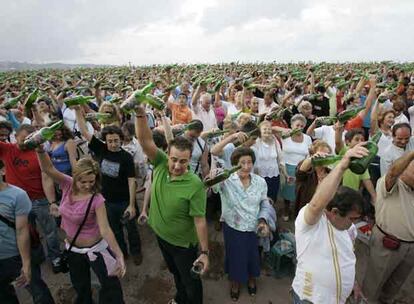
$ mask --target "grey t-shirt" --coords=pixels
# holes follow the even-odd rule
[[[0,214],[11,222],[16,223],[16,216],[21,216],[28,215],[31,209],[32,204],[26,192],[20,188],[12,185],[8,185],[8,187],[0,192]],[[0,259],[4,259],[19,255],[18,246],[17,248],[16,231],[12,228],[7,225],[7,224],[0,220]]]

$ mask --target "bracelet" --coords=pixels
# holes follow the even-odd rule
[[[204,254],[205,255],[208,257],[209,255],[209,251],[207,250],[205,251],[200,251],[200,255]]]

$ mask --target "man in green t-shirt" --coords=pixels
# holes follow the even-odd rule
[[[180,136],[169,142],[168,155],[157,148],[153,140],[152,133],[148,126],[144,108],[138,106],[136,110],[135,124],[137,137],[146,155],[154,167],[151,194],[151,204],[149,212],[149,224],[156,234],[159,246],[168,268],[174,276],[177,292],[175,298],[170,303],[202,304],[203,298],[201,279],[191,275],[191,267],[201,262],[202,268],[201,274],[207,271],[209,263],[208,254],[208,243],[207,226],[205,217],[206,199],[206,191],[202,182],[197,175],[188,170],[193,145],[189,140]],[[198,256],[198,243],[200,243],[200,253]]]
[[[368,171],[368,169],[362,174],[357,174],[353,173],[349,168],[344,173],[342,181],[342,185],[353,189],[357,191],[360,189],[361,183],[369,193],[371,198],[371,201],[374,205],[376,198],[376,193]],[[345,141],[346,145],[345,146],[342,139],[343,127],[337,126],[335,129],[335,133],[336,153],[340,155],[344,155],[347,150],[352,148],[359,143],[365,141],[364,134],[364,130],[357,128],[349,130],[345,135]]]

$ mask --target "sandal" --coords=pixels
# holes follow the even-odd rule
[[[237,289],[237,291],[235,291],[231,288],[230,292],[230,296],[233,302],[234,300],[234,302],[238,301],[240,294],[240,289]]]
[[[250,296],[255,296],[257,293],[257,287],[256,285],[252,287],[248,286],[248,292]]]

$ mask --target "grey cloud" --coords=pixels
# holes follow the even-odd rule
[[[300,14],[300,12],[311,4],[311,1],[299,0],[281,1],[255,0],[257,1],[247,0],[229,0],[225,1],[220,1],[218,6],[207,8],[203,14],[200,24],[205,30],[208,33],[213,33],[221,31],[224,28],[231,26],[237,26],[262,18],[274,19],[278,18],[287,19],[296,19]]]
[[[81,47],[83,41],[103,39],[110,34],[131,26],[139,26],[161,18],[166,18],[178,10],[179,6],[173,0],[154,1],[149,4],[146,0],[126,0],[120,1],[100,0],[77,0],[65,1],[43,0],[14,0],[3,3],[0,15],[2,22],[0,33],[0,40],[2,44],[0,51],[0,60],[41,61],[68,60],[81,57],[84,53]]]

